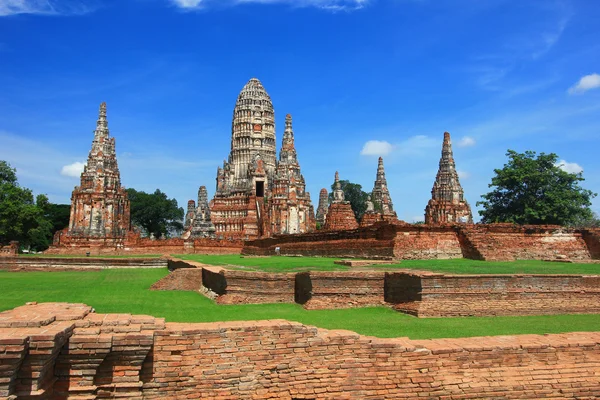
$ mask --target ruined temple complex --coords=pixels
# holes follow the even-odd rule
[[[439,169],[432,190],[432,198],[429,202],[425,210],[425,224],[464,223],[472,224],[473,220],[470,207],[464,196],[464,192],[460,184],[458,175],[456,168],[452,150],[450,134],[445,131],[444,136],[441,158],[439,164]]]
[[[379,158],[374,185],[366,204],[366,210],[359,222],[350,204],[345,198],[337,171],[331,201],[326,188],[321,189],[316,214],[300,166],[296,149],[292,115],[286,115],[281,147],[277,155],[274,107],[270,97],[259,80],[253,77],[241,90],[234,108],[229,156],[217,170],[215,196],[209,201],[206,185],[199,187],[197,199],[188,202],[182,238],[187,249],[194,248],[192,241],[200,241],[194,246],[207,247],[220,246],[219,241],[226,240],[236,246],[243,241],[271,237],[275,235],[312,233],[318,228],[327,231],[340,231],[372,226],[378,222],[399,223],[391,197],[385,173],[383,158]],[[115,140],[109,134],[105,103],[101,103],[100,109],[91,149],[79,186],[72,192],[71,213],[69,226],[55,235],[54,245],[69,247],[96,247],[101,246],[119,248],[140,246],[140,234],[131,230],[127,193],[121,185],[115,150]],[[449,133],[445,133],[439,169],[425,213],[425,221],[427,225],[473,223],[472,214],[463,192],[455,166]],[[173,242],[164,246],[183,246],[183,242]]]
[[[254,77],[244,87],[238,97],[233,114],[231,150],[228,158],[217,171],[217,182],[215,195],[209,206],[210,210],[209,218],[215,229],[215,233],[218,238],[236,239],[254,239],[260,237],[268,237],[274,234],[289,234],[310,232],[315,229],[314,211],[310,198],[310,193],[305,190],[306,184],[300,168],[295,147],[291,115],[286,115],[286,124],[278,161],[276,155],[275,116],[272,101],[260,81]],[[190,237],[197,237],[192,229]],[[191,216],[190,221],[199,219]]]
[[[130,229],[130,214],[129,201],[125,189],[121,186],[120,175],[116,157],[115,144],[115,138],[110,137],[108,126],[106,103],[100,105],[98,118],[91,149],[81,177],[80,185],[75,188],[72,194],[69,226],[65,230],[57,232],[55,236],[55,243],[87,244],[92,241],[100,244],[122,246],[123,241]]]

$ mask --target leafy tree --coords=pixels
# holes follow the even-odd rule
[[[352,183],[347,180],[340,180],[340,184],[345,196],[345,200],[350,202],[353,211],[357,220],[361,220],[360,219],[366,210],[366,202],[369,194],[363,191],[361,185],[359,184]],[[333,191],[335,188],[335,182],[331,185],[332,191],[329,195],[330,202],[334,201],[333,200]]]
[[[0,161],[0,244],[6,244],[14,240],[18,241],[22,247],[29,247],[34,250],[45,250],[51,242],[51,225],[45,216],[45,210],[49,203],[46,195],[38,195],[35,201],[31,190],[19,186],[16,175],[16,171],[6,161]]]
[[[581,220],[587,220],[593,217],[590,207],[592,198],[597,194],[579,187],[579,182],[584,180],[581,173],[575,174],[564,171],[557,166],[558,155],[552,153],[548,154],[540,153],[536,158],[536,152],[530,151],[519,153],[509,149],[506,154],[510,161],[501,169],[494,169],[495,174],[489,187],[494,189],[481,197],[485,200],[476,203],[484,208],[479,212],[484,223],[503,222],[522,224],[548,224],[569,225]]]
[[[165,236],[178,235],[183,229],[183,223],[184,211],[182,207],[178,207],[176,199],[168,199],[166,194],[157,189],[154,193],[150,194],[132,189],[127,189],[128,196],[130,203],[130,213],[132,223],[142,228],[147,235],[152,235],[157,239]]]
[[[69,225],[70,217],[70,204],[57,204],[49,203],[45,210],[45,214],[52,226],[51,230],[53,235],[57,231],[61,230],[65,228]]]

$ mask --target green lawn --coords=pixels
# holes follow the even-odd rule
[[[425,270],[453,274],[600,274],[600,264],[586,264],[551,262],[530,260],[507,262],[495,262],[464,259],[452,259],[450,260],[405,260],[398,264],[367,267],[371,269],[391,270],[396,268]],[[304,257],[246,257],[238,255],[209,255],[188,254],[174,256],[179,258],[214,265],[268,272],[294,272],[310,270],[329,271],[338,271],[348,270],[352,268],[333,264],[338,258]]]
[[[146,314],[164,318],[173,322],[200,322],[269,319],[285,319],[330,329],[347,329],[366,335],[382,337],[398,337],[407,336],[414,339],[534,333],[538,334],[577,331],[600,331],[600,315],[572,315],[527,317],[443,318],[419,319],[399,313],[384,307],[338,310],[305,311],[300,305],[288,304],[250,305],[228,306],[218,305],[195,292],[171,291],[149,291],[150,285],[169,273],[164,269],[112,269],[99,271],[53,272],[12,272],[0,271],[0,310],[7,310],[30,301],[82,302],[92,306],[100,313],[121,313]]]

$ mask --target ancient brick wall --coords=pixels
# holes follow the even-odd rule
[[[228,270],[225,272],[226,286],[225,294],[217,298],[218,304],[241,304],[264,303],[294,303],[295,274],[291,273],[267,273],[257,272],[235,271]]]
[[[394,225],[396,233],[394,240],[394,257],[401,259],[444,259],[463,258],[463,254],[459,240],[455,229],[450,226],[444,226],[410,225],[406,226],[402,225]]]
[[[394,304],[395,309],[422,317],[483,316],[510,315],[529,315],[591,313],[600,313],[600,276],[562,275],[448,275],[429,273],[416,274],[388,273],[386,277],[386,301]]]
[[[203,283],[202,280],[203,270],[200,268],[179,268],[173,270],[166,276],[151,286],[150,290],[174,290],[195,291],[199,291],[202,287]]]
[[[572,333],[556,335],[532,335],[430,340],[382,339],[361,336],[350,331],[330,331],[283,320],[196,324],[164,323],[163,319],[125,314],[95,314],[85,305],[51,303],[26,306],[0,314],[0,396],[6,397],[59,399],[68,398],[225,399],[275,398],[280,399],[394,399],[422,398],[443,399],[486,398],[520,399],[525,398],[598,398],[600,394],[600,332]]]
[[[308,273],[308,280],[302,280],[305,286],[310,285],[310,295],[308,300],[304,303],[304,307],[308,309],[321,309],[344,308],[374,306],[384,304],[384,272],[376,272],[363,271],[359,272],[312,272]],[[297,290],[303,291],[303,287],[296,286]]]
[[[600,229],[590,229],[582,231],[582,237],[586,244],[591,257],[596,260],[600,259]]]
[[[14,241],[13,241],[8,245],[4,246],[0,246],[0,257],[14,257],[18,256],[18,242]]]
[[[74,258],[52,257],[34,257],[22,256],[20,257],[12,257],[0,258],[0,269],[4,270],[27,271],[48,271],[71,270],[103,269],[110,268],[166,268],[168,264],[167,259],[161,258],[98,258],[90,257]]]
[[[571,230],[558,226],[517,226],[510,224],[491,224],[489,225],[473,225],[462,227],[462,233],[474,247],[483,259],[490,261],[495,260],[499,261],[526,260],[558,259],[562,258],[574,260],[590,260],[590,253],[580,230]]]
[[[186,240],[179,238],[153,240],[145,238],[140,238],[139,235],[129,235],[125,241],[117,244],[110,242],[94,240],[86,240],[71,244],[63,244],[49,248],[45,253],[47,254],[74,255],[84,255],[87,253],[94,255],[125,255],[130,254],[134,255],[165,254],[239,254],[243,246],[243,242],[239,240],[224,240],[205,238],[190,240]]]
[[[358,229],[342,231],[326,231],[322,230],[315,232],[297,235],[282,235],[271,238],[249,241],[245,243],[242,253],[252,255],[275,255],[278,246],[280,255],[320,256],[337,257],[387,258],[392,258],[394,254],[394,245],[393,240],[395,236],[394,226],[386,223]]]

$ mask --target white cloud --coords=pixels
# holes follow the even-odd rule
[[[578,94],[583,93],[589,90],[600,88],[600,74],[595,73],[588,75],[584,76],[573,86],[568,90],[569,94]]]
[[[558,167],[564,171],[570,173],[577,174],[583,172],[583,168],[579,165],[576,163],[570,163],[564,160],[560,160],[557,164]]]
[[[170,0],[177,6],[183,8],[188,8],[190,9],[199,8],[201,3],[204,1],[202,0]]]
[[[458,141],[457,146],[460,147],[470,147],[475,145],[477,143],[476,142],[472,137],[468,136],[464,136]]]
[[[459,178],[464,180],[468,179],[471,175],[469,172],[460,170],[457,170],[457,175],[458,173]]]
[[[7,16],[21,14],[59,15],[78,15],[87,13],[95,9],[89,2],[93,0],[63,0],[0,0],[0,16]]]
[[[393,151],[394,147],[393,145],[386,141],[371,140],[366,142],[361,151],[361,155],[378,156],[383,156],[387,155]]]
[[[347,11],[361,9],[371,0],[169,0],[176,6],[187,10],[199,9],[209,3],[234,5],[255,3],[258,4],[283,4],[298,8],[305,7],[314,7],[331,11]]]
[[[61,175],[71,177],[79,177],[83,171],[85,166],[85,163],[79,162],[74,162],[74,163],[67,165],[63,166],[61,170]]]
[[[439,153],[431,151],[437,148],[441,149],[443,140],[441,138],[437,139],[424,135],[415,135],[397,144],[398,152],[404,155],[414,155],[433,154],[437,157],[439,157]]]

